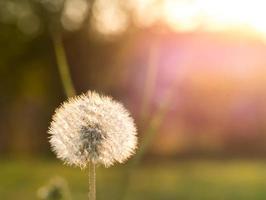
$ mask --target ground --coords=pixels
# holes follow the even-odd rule
[[[131,200],[214,200],[266,200],[266,162],[262,161],[239,161],[235,160],[231,161],[198,161],[166,162],[150,162],[143,165],[132,175],[131,185],[126,199]],[[78,169],[65,166],[59,161],[36,161],[31,160],[17,161],[4,160],[0,164],[0,200],[30,200],[37,199],[36,195],[38,188],[47,183],[52,177],[59,176],[64,177],[67,181],[72,194],[72,199],[79,200],[87,199],[88,181],[88,174],[86,170],[82,171]],[[106,169],[102,167],[97,167],[97,199],[102,200],[106,199],[111,200],[117,200],[121,190],[121,182],[124,169],[122,165]]]

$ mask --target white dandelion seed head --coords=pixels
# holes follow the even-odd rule
[[[70,99],[62,104],[55,112],[48,132],[50,135],[50,143],[53,150],[59,158],[69,165],[78,166],[85,169],[90,161],[95,164],[102,164],[108,167],[112,165],[116,162],[122,163],[135,153],[137,145],[137,134],[136,127],[132,118],[123,105],[109,97],[101,96],[95,92],[88,91],[87,93]]]

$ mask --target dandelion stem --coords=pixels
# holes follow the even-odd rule
[[[72,80],[70,75],[69,68],[68,64],[64,47],[62,39],[60,34],[54,34],[52,38],[54,47],[57,64],[61,79],[64,89],[65,92],[68,97],[74,96],[76,92],[75,91]]]
[[[89,200],[96,200],[96,175],[95,164],[94,164],[90,162],[89,165]]]

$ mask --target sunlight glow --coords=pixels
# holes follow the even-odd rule
[[[149,0],[128,0],[127,7],[128,5],[129,10],[133,10],[134,16],[134,20],[137,25],[143,27],[151,26],[152,25],[161,18],[161,9],[163,1]]]
[[[190,2],[188,1],[165,1],[162,13],[163,13],[164,19],[169,26],[173,29],[179,31],[190,31],[194,30],[200,25],[198,20],[197,17],[198,8]]]
[[[174,31],[180,32],[186,32],[198,30],[203,31],[220,31],[233,32],[242,35],[262,36],[262,38],[266,40],[266,14],[265,10],[266,6],[266,1],[262,0],[196,0],[128,0],[124,1],[118,0],[111,1],[105,0],[97,0],[94,9],[94,24],[96,29],[103,34],[114,34],[124,32],[128,25],[128,18],[132,17],[134,22],[137,26],[144,27],[152,26],[157,23],[164,24],[169,27]],[[126,12],[130,10],[130,14]]]
[[[93,24],[95,29],[101,33],[107,35],[113,35],[118,34],[125,31],[127,27],[128,23],[126,14],[125,13],[121,8],[118,0],[109,1],[107,0],[97,0],[94,6],[93,13]]]
[[[223,30],[244,30],[248,32],[262,34],[266,37],[266,21],[263,19],[266,19],[266,14],[265,9],[266,5],[266,1],[258,0],[249,1],[235,0],[222,0],[224,1],[216,0],[165,0],[164,2],[163,15],[165,20],[168,25],[174,29],[179,30],[188,30],[203,29],[212,31]]]
[[[65,29],[66,28],[68,30],[76,30],[80,27],[86,16],[86,15],[88,8],[89,5],[88,5],[87,1],[83,0],[78,0],[74,1],[70,0],[67,0],[65,4],[65,5],[62,16],[61,21]]]

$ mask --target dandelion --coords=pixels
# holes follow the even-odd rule
[[[109,97],[101,96],[95,92],[90,91],[85,94],[72,98],[62,104],[56,111],[49,129],[51,147],[59,159],[63,160],[65,164],[76,166],[83,168],[90,167],[90,191],[89,195],[91,200],[95,198],[95,165],[100,164],[108,167],[117,162],[122,163],[126,161],[129,157],[135,153],[137,142],[137,131],[133,120],[128,112],[123,105]]]

